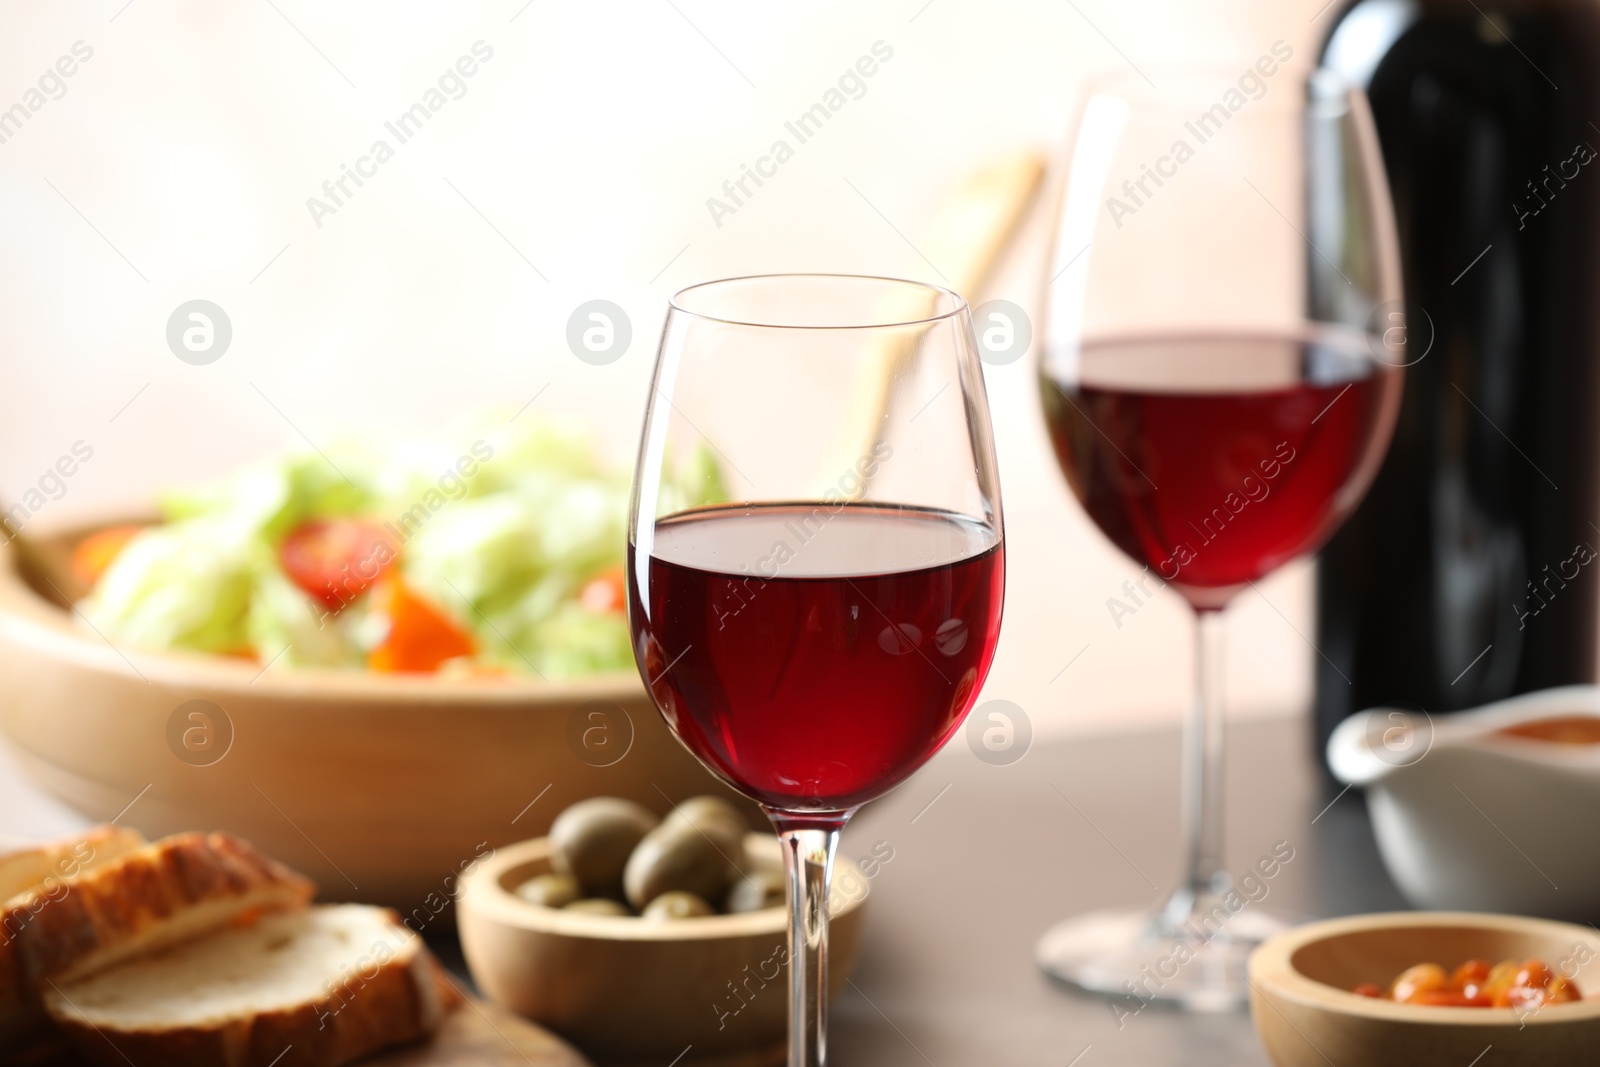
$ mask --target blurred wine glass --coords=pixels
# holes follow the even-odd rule
[[[1164,905],[1099,912],[1066,920],[1044,936],[1036,955],[1046,972],[1080,987],[1128,998],[1128,1012],[1160,999],[1201,1011],[1231,1009],[1246,1000],[1245,957],[1278,924],[1239,891],[1275,876],[1286,856],[1267,855],[1229,875],[1223,848],[1222,612],[1236,595],[1285,563],[1315,551],[1359,501],[1386,450],[1395,419],[1407,354],[1394,225],[1374,129],[1362,93],[1325,74],[1303,84],[1271,63],[1248,71],[1161,71],[1158,88],[1136,75],[1093,80],[1078,116],[1044,304],[1048,312],[1039,378],[1042,404],[1057,458],[1072,490],[1101,533],[1144,570],[1135,583],[1147,592],[1170,586],[1196,613],[1194,701],[1185,723],[1182,763],[1183,877]]]

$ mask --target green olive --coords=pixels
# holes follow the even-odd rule
[[[763,866],[748,866],[744,877],[740,878],[729,891],[726,900],[726,908],[729,913],[746,913],[786,905],[786,879],[783,871]]]
[[[786,877],[783,858],[780,850],[769,851],[759,847],[754,850],[746,850],[747,862],[741,866],[746,874],[756,871],[768,872],[779,878],[781,883],[786,884]]]
[[[632,914],[626,906],[615,900],[607,898],[586,898],[574,901],[564,906],[563,911],[609,916],[628,917]]]
[[[533,878],[521,884],[516,891],[517,897],[530,904],[553,908],[562,908],[583,896],[582,889],[577,880],[568,874],[547,873]]]
[[[680,891],[672,891],[657,896],[642,910],[642,917],[647,920],[658,921],[678,920],[713,915],[715,911],[706,900],[696,894]]]
[[[744,859],[743,846],[720,842],[685,820],[666,821],[644,837],[628,860],[623,880],[627,900],[636,908],[642,908],[661,894],[676,891],[691,892],[709,901],[722,899]]]
[[[664,822],[683,823],[697,827],[731,855],[735,849],[742,851],[743,839],[749,828],[742,814],[731,802],[719,796],[704,795],[690,798],[677,805],[666,817]]]
[[[613,797],[599,797],[577,802],[557,816],[550,828],[551,865],[555,872],[574,876],[587,895],[621,897],[623,874],[633,849],[660,822],[655,815],[637,803]]]

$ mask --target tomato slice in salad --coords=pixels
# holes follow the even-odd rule
[[[578,599],[584,608],[596,614],[612,612],[622,613],[625,609],[624,569],[619,565],[602,572],[589,580],[581,589]]]
[[[386,672],[433,673],[447,660],[472,655],[476,647],[472,635],[397,577],[390,576],[384,579],[373,591],[373,610],[387,618],[389,627],[385,640],[368,654],[368,666],[373,670]]]
[[[334,518],[308,521],[295,528],[284,539],[278,552],[285,571],[294,584],[327,607],[336,610],[349,604],[375,583],[398,558],[398,551],[388,531],[376,522],[359,518]]]

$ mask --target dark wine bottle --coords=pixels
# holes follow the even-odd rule
[[[1421,708],[1432,716],[1523,692],[1594,680],[1597,638],[1597,445],[1600,441],[1600,95],[1600,6],[1590,0],[1359,0],[1343,9],[1326,40],[1320,63],[1367,90],[1392,189],[1404,271],[1408,361],[1401,413],[1390,452],[1365,500],[1323,551],[1318,575],[1316,713],[1319,752],[1333,727],[1351,713],[1377,706]]]

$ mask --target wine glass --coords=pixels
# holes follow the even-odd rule
[[[1168,585],[1196,612],[1195,698],[1184,727],[1181,784],[1184,874],[1179,886],[1160,908],[1101,911],[1069,919],[1049,931],[1036,947],[1037,961],[1048,973],[1078,986],[1111,995],[1118,1020],[1159,999],[1195,1010],[1229,1010],[1246,1000],[1245,959],[1251,946],[1281,926],[1255,904],[1285,858],[1266,854],[1230,876],[1223,853],[1222,611],[1236,595],[1285,563],[1315,551],[1357,504],[1377,469],[1393,430],[1407,353],[1394,222],[1372,120],[1361,92],[1321,73],[1303,84],[1267,58],[1247,71],[1161,71],[1155,85],[1136,75],[1092,79],[1078,117],[1046,288],[1040,384],[1044,414],[1057,458],[1074,494],[1103,534],[1144,570],[1134,584],[1146,594]]]
[[[717,281],[689,287],[671,299],[652,381],[631,506],[628,558],[629,612],[637,664],[669,728],[708,769],[764,808],[783,843],[790,913],[790,1067],[816,1067],[826,1061],[828,880],[840,831],[855,810],[899,784],[931,758],[962,724],[989,669],[999,630],[1005,576],[1001,508],[987,402],[969,309],[954,292],[913,282],[856,276],[778,275]]]

